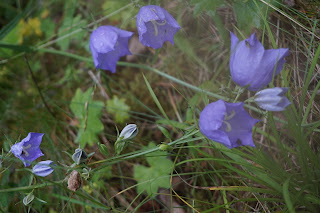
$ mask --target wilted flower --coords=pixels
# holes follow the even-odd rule
[[[136,125],[137,124],[130,124],[126,126],[125,126],[123,130],[121,132],[115,143],[115,150],[117,155],[120,154],[125,147],[127,143],[128,140],[134,138],[138,133],[138,129]]]
[[[25,167],[29,166],[31,162],[38,158],[39,157],[44,155],[41,151],[39,147],[41,143],[43,135],[45,134],[41,133],[36,133],[30,132],[27,137],[22,140],[21,142],[14,144],[11,148],[11,152],[24,163]]]
[[[80,175],[78,171],[74,170],[70,173],[70,175],[68,179],[68,189],[73,190],[71,191],[75,191],[77,190],[81,187],[82,183],[82,180]]]
[[[47,176],[52,173],[54,169],[50,166],[53,162],[54,161],[49,160],[45,160],[47,161],[42,161],[38,163],[33,167],[32,172],[34,174],[38,176],[44,177]]]
[[[91,51],[95,66],[97,69],[110,70],[113,74],[116,70],[116,64],[120,57],[127,55],[131,55],[128,46],[128,42],[129,38],[134,34],[128,31],[122,30],[116,27],[110,26],[100,26],[91,33],[89,45]]]
[[[212,140],[220,143],[231,149],[232,148],[240,146],[247,145],[255,147],[252,137],[252,128],[259,120],[253,118],[245,111],[243,107],[243,103],[228,103],[222,100],[218,100],[218,101],[211,103],[204,108],[200,115],[199,123],[200,131],[207,137]]]
[[[88,156],[87,155],[85,151],[80,148],[77,148],[75,151],[75,152],[72,156],[73,161],[78,165],[81,163],[87,162],[86,161]]]
[[[239,40],[231,31],[231,49],[230,64],[230,69],[232,80],[242,87],[249,85],[248,89],[252,91],[256,91],[262,89],[272,81],[273,77],[280,73],[282,69],[285,62],[284,57],[288,56],[289,52],[289,49],[285,48],[265,50],[261,43],[257,39],[254,33],[249,38],[239,42]]]
[[[281,111],[285,110],[286,107],[292,103],[284,95],[288,90],[288,88],[284,88],[276,87],[275,88],[271,88],[262,90],[256,93],[254,99],[254,100],[261,108],[266,110],[269,111]]]
[[[175,34],[180,28],[179,24],[176,21],[166,10],[158,6],[153,5],[149,5],[141,8],[138,13],[136,23],[139,35],[139,39],[142,44],[156,49],[161,47],[165,41],[170,41],[173,46],[174,42],[173,38]]]

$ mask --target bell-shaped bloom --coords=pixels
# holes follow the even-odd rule
[[[243,108],[243,103],[228,103],[222,100],[218,100],[218,101],[208,104],[200,114],[199,124],[200,130],[205,136],[212,140],[222,144],[229,148],[229,149],[240,146],[247,145],[255,147],[252,137],[252,128],[259,120],[252,118],[247,111]]]
[[[45,160],[47,161],[42,161],[38,163],[33,167],[32,172],[34,174],[38,176],[42,176],[43,177],[47,176],[52,173],[54,169],[53,170],[52,165],[53,161],[49,160]]]
[[[139,39],[142,44],[156,49],[161,48],[164,42],[168,41],[174,44],[174,36],[176,32],[180,29],[180,27],[176,20],[164,9],[158,6],[154,5],[149,5],[141,8],[137,15],[136,25],[138,30],[139,35]]]
[[[116,27],[110,26],[100,26],[91,33],[89,45],[92,55],[95,66],[97,69],[108,70],[114,73],[116,70],[116,64],[120,57],[127,55],[131,55],[131,52],[129,51],[128,42],[133,33],[128,31],[122,30]]]
[[[275,88],[271,88],[262,90],[256,93],[254,99],[255,102],[263,109],[269,111],[281,111],[285,110],[286,107],[292,103],[284,95],[288,90],[288,88],[284,88],[276,87]]]
[[[251,35],[250,38],[240,41],[231,31],[231,49],[230,64],[230,69],[232,80],[236,82],[241,87],[248,86],[248,89],[252,91],[257,91],[264,88],[266,86],[272,81],[273,77],[280,73],[282,69],[285,62],[284,57],[288,56],[290,50],[286,48],[275,49],[271,49],[265,50],[261,43],[259,42],[254,34]]]
[[[27,137],[22,140],[21,142],[14,144],[11,148],[11,152],[24,163],[25,167],[29,166],[31,162],[40,157],[44,155],[41,151],[39,147],[41,143],[43,135],[45,134],[41,133],[38,133],[30,132]]]

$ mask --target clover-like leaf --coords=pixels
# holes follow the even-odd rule
[[[102,109],[104,105],[103,102],[97,101],[92,101],[92,87],[84,93],[79,89],[77,89],[76,93],[71,102],[70,107],[72,111],[79,120],[79,130],[77,135],[76,142],[80,143],[81,147],[84,147],[88,143],[92,146],[94,142],[98,142],[98,138],[97,136],[103,129],[103,125],[100,120],[101,114]]]
[[[134,165],[134,178],[138,183],[137,189],[138,193],[145,191],[147,192],[149,196],[154,197],[158,191],[159,187],[166,188],[170,187],[170,174],[173,166],[173,162],[167,158],[166,152],[160,151],[156,151],[146,155],[146,159],[150,167],[148,167],[141,165]],[[148,145],[147,149],[151,149],[157,146],[152,142]]]
[[[125,100],[124,98],[120,98],[120,100],[117,96],[113,96],[113,98],[112,99],[107,101],[106,106],[107,104],[107,109],[108,113],[112,114],[114,118],[117,123],[124,123],[130,116],[129,112],[130,108],[125,102]]]

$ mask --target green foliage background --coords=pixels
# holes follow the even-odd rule
[[[0,163],[0,208],[1,212],[145,212],[171,212],[173,208],[189,212],[319,212],[320,166],[318,147],[320,121],[319,102],[320,6],[316,1],[304,2],[296,1],[293,6],[283,1],[271,0],[222,1],[212,0],[169,1],[165,0],[139,1],[107,1],[103,0],[91,1],[10,1],[0,2],[0,144],[2,149]],[[290,55],[283,70],[270,86],[290,87],[288,97],[293,104],[285,111],[280,113],[263,112],[250,102],[245,105],[250,114],[261,121],[253,130],[253,137],[257,148],[243,147],[230,150],[219,144],[204,137],[198,129],[199,114],[206,104],[221,99],[233,102],[237,97],[240,102],[255,94],[247,92],[240,94],[239,89],[231,80],[228,66],[230,51],[229,31],[236,33],[241,40],[254,32],[266,48],[290,48]],[[101,25],[113,25],[136,33],[135,16],[139,8],[148,4],[155,4],[166,8],[183,28],[175,35],[175,45],[165,44],[160,50],[134,46],[134,59],[123,58],[118,62],[116,74],[94,69],[88,42],[91,31]],[[44,178],[33,176],[29,167],[25,169],[21,162],[10,154],[10,146],[24,138],[30,132],[45,132],[41,148],[45,155],[37,160],[53,160],[57,165],[53,174]],[[136,123],[140,132],[119,155],[115,155],[114,144],[120,131],[127,123]],[[88,153],[96,153],[88,159],[87,164],[74,167],[70,156],[79,145]],[[81,174],[82,186],[74,193],[67,188],[67,180],[71,170],[77,170]],[[22,201],[31,192],[36,198],[27,206],[23,205]],[[168,146],[171,152],[159,151],[160,143]],[[84,167],[88,167],[89,177],[84,176]],[[26,64],[30,63],[31,73]]]

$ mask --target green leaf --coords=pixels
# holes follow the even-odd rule
[[[47,19],[41,20],[41,31],[44,32],[46,38],[49,39],[54,33],[55,28],[56,24],[49,18],[45,18]]]
[[[170,140],[171,142],[171,137],[167,129],[159,125],[157,125],[157,126],[166,138]]]
[[[203,11],[206,11],[215,13],[216,8],[220,7],[224,5],[224,1],[222,0],[191,0],[191,4],[195,6],[194,9],[194,15],[197,16]]]
[[[124,98],[120,98],[120,100],[117,96],[113,96],[113,98],[112,99],[107,101],[106,106],[107,104],[107,111],[114,116],[115,121],[118,123],[124,123],[130,116],[129,112],[130,108],[125,102],[125,100]]]
[[[142,193],[143,191],[147,192],[150,197],[155,197],[158,191],[159,187],[166,188],[170,188],[170,178],[169,174],[170,174],[173,166],[173,162],[167,158],[166,152],[160,151],[156,151],[146,155],[146,159],[150,167],[146,167],[142,165],[134,165],[134,178],[138,183],[137,189],[138,193]],[[154,143],[150,142],[147,149],[151,149],[156,147]]]
[[[81,15],[74,16],[75,11],[77,3],[75,0],[69,0],[65,2],[64,9],[64,13],[62,25],[60,26],[58,30],[59,38],[61,38],[62,39],[57,42],[57,44],[60,48],[62,51],[66,51],[68,48],[70,44],[71,39],[77,40],[77,41],[82,39],[86,35],[86,31],[84,31],[84,30],[79,33],[74,34],[73,36],[69,36],[65,37],[66,35],[70,34],[79,29],[82,27],[86,26],[87,21],[83,20],[80,19],[82,19]],[[79,44],[81,45],[82,44],[87,45],[85,41]]]
[[[256,5],[254,4],[254,0],[249,0],[245,2],[243,1],[235,1],[232,6],[236,15],[237,20],[238,24],[237,27],[242,31],[246,33],[251,33],[252,28],[256,27],[257,28],[261,28],[263,21],[263,20],[257,9]],[[262,12],[265,12],[268,8],[265,4],[258,1],[257,2],[257,3]]]
[[[294,207],[290,198],[289,187],[290,179],[292,178],[289,178],[284,182],[283,187],[283,196],[287,205],[288,209],[290,213],[295,213]]]
[[[2,38],[1,43],[2,43],[2,48],[0,48],[0,57],[8,57],[12,54],[14,49],[9,47],[8,45],[14,46],[18,46],[19,40],[21,36],[19,34],[20,30],[21,30],[22,26],[21,24],[17,24],[11,29],[12,30],[8,32],[4,38]],[[6,45],[8,46],[3,46],[3,45],[7,44]]]
[[[81,147],[84,147],[88,142],[90,146],[94,144],[94,143],[99,141],[97,136],[103,129],[103,125],[100,120],[101,114],[102,109],[104,105],[103,102],[97,101],[92,101],[92,93],[93,89],[91,88],[84,93],[78,88],[75,95],[71,101],[70,108],[75,115],[79,121],[79,130],[77,135],[76,142],[80,143]]]

